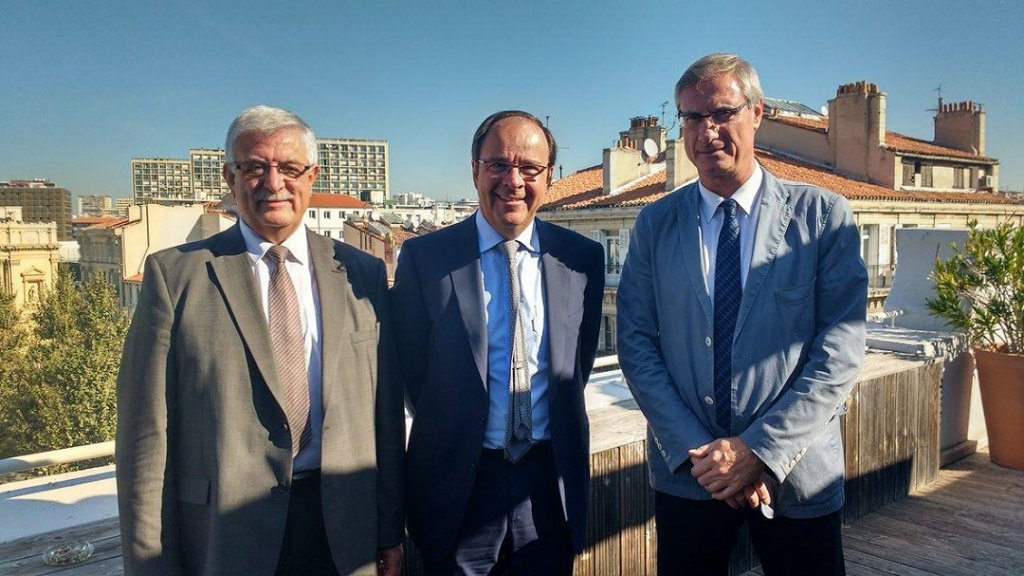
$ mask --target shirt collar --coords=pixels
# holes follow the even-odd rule
[[[758,196],[764,177],[762,168],[758,162],[752,174],[730,197],[735,200],[744,214],[749,215]],[[714,216],[719,205],[727,199],[707,189],[702,183],[698,181],[699,192],[701,196],[702,216],[705,222],[710,222]]]
[[[493,248],[506,239],[496,231],[479,210],[475,214],[475,219],[478,235],[478,247],[481,254]],[[530,223],[526,227],[515,239],[528,250],[534,253],[540,253],[539,239],[536,232],[535,219],[531,219]]]
[[[254,264],[263,259],[267,252],[274,244],[262,238],[245,223],[243,219],[239,218],[240,229],[248,253]],[[308,240],[305,226],[299,226],[281,245],[288,248],[292,258],[304,266],[308,265],[309,254],[308,249]]]

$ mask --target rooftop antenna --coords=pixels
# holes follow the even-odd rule
[[[926,110],[929,111],[940,112],[942,108],[943,103],[942,92],[942,86],[941,84],[933,91],[937,92],[938,98],[938,104],[936,108],[931,108]]]
[[[664,126],[666,125],[665,120],[665,115],[666,107],[668,106],[669,102],[667,101],[663,101],[660,106],[661,108],[661,125]]]

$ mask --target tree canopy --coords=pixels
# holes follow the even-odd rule
[[[120,307],[114,287],[101,279],[95,278],[76,286],[68,269],[61,265],[55,286],[43,295],[37,310],[27,316],[15,310],[11,298],[0,296],[0,353],[4,360],[0,372],[0,426],[4,431],[0,440],[0,457],[32,453],[105,441],[113,439],[116,423],[116,380],[128,318]]]

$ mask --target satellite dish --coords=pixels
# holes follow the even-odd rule
[[[658,155],[660,151],[657,143],[651,138],[646,138],[643,143],[643,151],[645,159],[649,162],[652,162]]]
[[[823,105],[820,108],[821,115],[827,117],[828,115],[828,110],[827,106]]]

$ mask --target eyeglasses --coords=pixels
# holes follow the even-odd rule
[[[745,102],[742,104],[733,108],[715,110],[706,114],[694,113],[678,112],[678,117],[685,128],[693,130],[702,127],[705,119],[711,119],[712,125],[717,127],[727,124],[733,120],[740,111],[747,107],[749,103]]]
[[[315,164],[309,164],[305,165],[295,162],[286,162],[274,164],[252,160],[254,161],[236,162],[229,163],[242,173],[244,177],[252,179],[257,179],[261,178],[268,173],[271,167],[276,167],[278,172],[285,178],[290,180],[297,179],[308,171]]]
[[[524,180],[529,181],[534,181],[545,171],[550,167],[534,164],[514,164],[500,160],[477,160],[492,177],[502,177],[509,173],[513,168],[517,169]]]

